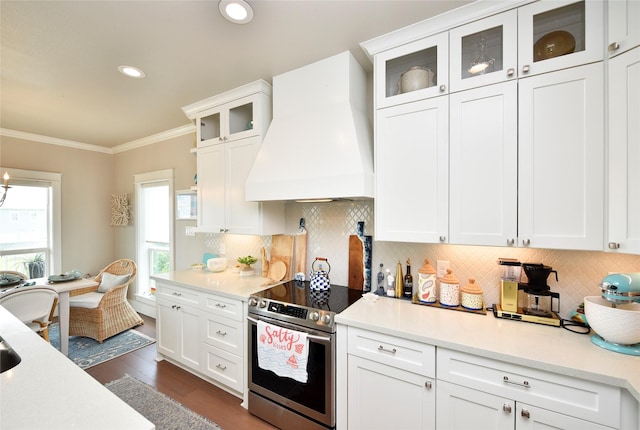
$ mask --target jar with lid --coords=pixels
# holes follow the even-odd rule
[[[460,305],[460,287],[458,278],[453,274],[451,269],[447,269],[447,274],[443,276],[440,280],[440,304],[444,306],[450,306],[454,307]]]
[[[418,278],[416,295],[419,302],[426,303],[434,303],[437,301],[436,282],[436,271],[430,263],[429,259],[425,259],[423,266],[418,269]]]
[[[468,279],[468,284],[467,284],[461,288],[461,304],[464,308],[472,310],[479,310],[483,308],[483,292],[481,288],[475,283],[476,279],[472,277]]]

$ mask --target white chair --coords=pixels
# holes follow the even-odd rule
[[[58,295],[56,291],[50,288],[41,286],[32,286],[28,287],[19,287],[0,294],[0,304],[11,313],[33,330],[42,336],[45,340],[49,341],[48,330],[54,310],[58,300]]]

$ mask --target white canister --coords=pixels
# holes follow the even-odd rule
[[[461,305],[465,308],[473,310],[479,310],[483,308],[483,292],[481,288],[475,283],[475,278],[469,278],[469,283],[461,288]]]
[[[447,274],[440,279],[440,304],[446,306],[460,306],[460,287],[458,278],[453,274],[451,269],[447,269]]]
[[[437,301],[436,280],[436,271],[430,263],[428,259],[425,259],[424,265],[418,269],[418,274],[417,293],[418,301],[424,303],[434,303]]]

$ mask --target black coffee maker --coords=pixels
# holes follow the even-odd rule
[[[547,279],[551,273],[555,274],[556,281],[558,281],[558,276],[557,271],[548,266],[540,263],[523,263],[522,267],[527,277],[528,283],[519,283],[519,289],[524,291],[522,307],[524,313],[530,315],[546,318],[556,318],[559,311],[559,293],[550,291],[550,288],[547,283]],[[556,305],[554,310],[554,300]]]

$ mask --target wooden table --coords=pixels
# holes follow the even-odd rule
[[[66,356],[68,355],[69,321],[70,308],[69,303],[70,291],[100,285],[92,279],[80,279],[66,282],[50,283],[47,278],[32,279],[36,284],[52,288],[58,293],[58,300],[60,343],[61,352]]]

